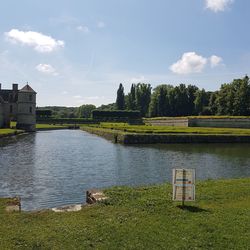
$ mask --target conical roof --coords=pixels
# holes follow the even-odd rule
[[[28,92],[37,93],[27,84],[21,89],[19,90],[22,92]]]

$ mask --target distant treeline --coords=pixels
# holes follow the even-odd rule
[[[214,92],[201,89],[194,85],[189,85],[181,84],[178,86],[163,84],[158,86],[152,90],[151,85],[142,83],[136,84],[132,84],[130,91],[126,96],[124,93],[124,89],[122,84],[120,84],[117,93],[115,108],[121,110],[125,109],[130,110],[139,110],[143,116],[153,117],[162,116],[179,116],[202,115],[220,115],[245,116],[250,115],[250,84],[249,77],[247,76],[241,79],[235,79],[232,83],[226,84],[222,84],[219,90]]]
[[[41,118],[46,116],[56,118],[91,118],[93,110],[106,110],[112,111],[116,110],[139,111],[142,117],[180,116],[201,115],[214,115],[243,116],[250,116],[250,84],[249,77],[246,76],[241,79],[236,79],[229,83],[222,84],[219,90],[214,92],[201,89],[194,85],[188,85],[182,84],[175,86],[168,84],[162,84],[153,89],[150,84],[140,83],[131,85],[130,92],[127,94],[124,93],[124,88],[122,84],[120,84],[117,92],[116,102],[98,107],[91,104],[85,104],[79,107],[67,107],[49,106],[42,108],[38,108],[38,110],[45,110],[44,114],[40,113]]]

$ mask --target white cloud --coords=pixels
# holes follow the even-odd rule
[[[49,64],[40,64],[36,66],[36,69],[40,72],[46,74],[54,75],[54,76],[58,75],[58,74],[54,68]]]
[[[202,71],[207,63],[207,59],[200,55],[198,55],[194,52],[188,52],[183,54],[180,60],[179,60],[175,63],[171,65],[169,69],[173,72],[177,74],[181,74],[198,73]]]
[[[5,33],[5,35],[8,40],[9,41],[13,43],[18,43],[32,47],[37,51],[42,53],[45,52],[51,52],[59,48],[65,47],[64,46],[64,41],[60,40],[55,40],[55,39],[51,37],[38,32],[32,31],[21,31],[17,29],[13,29],[8,32]]]
[[[222,63],[222,58],[218,56],[214,55],[213,54],[210,58],[210,64],[212,68],[216,67],[216,66],[220,65],[221,61]]]
[[[89,33],[90,30],[89,29],[87,26],[82,26],[80,25],[76,27],[77,30],[82,32],[85,33]]]
[[[97,27],[100,28],[104,28],[106,25],[103,21],[99,21],[97,24]]]
[[[66,91],[62,91],[61,94],[63,95],[67,95],[69,93]]]
[[[225,11],[228,6],[233,3],[234,0],[206,0],[206,8],[207,8],[215,12],[224,11]]]

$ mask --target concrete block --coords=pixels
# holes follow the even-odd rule
[[[92,189],[93,190],[88,190],[86,193],[86,202],[89,204],[94,204],[94,203],[103,201],[108,199],[107,195],[106,197],[102,190]]]

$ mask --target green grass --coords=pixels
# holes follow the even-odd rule
[[[0,137],[10,136],[13,135],[19,134],[25,131],[13,129],[8,129],[8,128],[6,129],[0,129]]]
[[[55,129],[66,128],[71,124],[64,124],[60,125],[56,124],[58,125],[50,124],[36,124],[36,128],[39,129]],[[12,121],[10,125],[11,128],[15,128],[16,126],[16,122],[14,122]]]
[[[99,125],[87,125],[85,126],[100,128],[104,129],[108,129],[129,133],[142,133],[149,134],[147,133],[164,134],[195,134],[216,135],[250,135],[250,129],[230,128],[218,128],[196,127],[183,127],[163,126],[141,125],[129,125],[125,123],[102,123]]]
[[[171,201],[171,184],[166,184],[155,186],[134,188],[122,187],[113,188],[106,191],[111,200],[100,204],[86,207],[81,211],[70,213],[56,214],[52,212],[14,213],[7,214],[3,210],[5,200],[0,198],[0,249],[249,249],[250,229],[250,179],[237,179],[233,180],[225,180],[198,182],[197,187],[197,201],[182,209],[178,207],[179,204]]]

